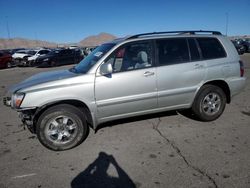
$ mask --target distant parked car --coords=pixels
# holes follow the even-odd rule
[[[245,52],[250,52],[250,38],[247,38],[243,40],[243,45],[245,48]]]
[[[38,50],[35,50],[36,53],[32,56],[28,57],[27,60],[26,65],[29,66],[33,66],[34,64],[34,63],[38,57],[44,56],[50,52],[52,50],[46,49],[42,49]]]
[[[0,50],[0,52],[5,53],[12,55],[16,52],[21,50],[25,50],[25,48],[17,48],[13,49],[6,49]]]
[[[20,50],[16,52],[12,55],[12,57],[14,62],[16,66],[26,66],[28,59],[28,57],[34,56],[33,55],[37,52],[33,50]]]
[[[69,64],[76,64],[80,62],[83,58],[83,57],[82,53],[80,49],[57,49],[55,50],[50,52],[46,55],[39,57],[34,61],[34,66],[40,67],[49,66],[57,66]]]
[[[2,49],[4,50],[0,50],[0,53],[8,54],[12,55],[11,50],[9,49]]]
[[[240,45],[244,46],[244,49],[245,53],[248,52],[250,52],[250,39],[248,38],[245,39],[239,38],[235,40],[238,45]]]
[[[12,67],[12,56],[10,54],[6,53],[0,52],[0,68],[8,68]]]
[[[241,55],[245,53],[245,47],[241,44],[234,40],[232,40],[232,42],[234,45],[239,55]]]
[[[25,50],[25,48],[16,48],[12,49],[8,49],[11,55],[12,55],[18,51],[23,50]]]

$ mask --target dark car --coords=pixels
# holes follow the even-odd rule
[[[40,67],[53,66],[57,66],[69,64],[76,64],[80,62],[83,58],[83,55],[80,49],[57,49],[50,52],[46,55],[37,58],[34,63],[34,66]]]
[[[250,52],[250,38],[247,38],[243,40],[243,45],[245,48],[245,52]]]
[[[232,42],[234,45],[239,55],[241,55],[245,53],[245,47],[240,43],[235,40],[232,40]]]
[[[0,52],[1,52],[12,55],[16,52],[21,50],[25,50],[25,48],[17,48],[13,49],[6,49],[0,50]]]
[[[0,68],[10,68],[12,65],[12,56],[10,54],[6,53],[0,52]]]
[[[250,39],[248,38],[246,38],[242,39],[240,38],[235,40],[238,45],[242,45],[244,48],[245,53],[248,52],[250,52]]]

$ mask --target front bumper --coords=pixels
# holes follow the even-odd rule
[[[13,61],[16,66],[27,66],[27,60],[18,58],[16,59],[13,60]]]
[[[18,111],[18,115],[22,122],[24,126],[25,126],[29,129],[31,133],[35,133],[36,130],[35,129],[33,118],[34,118],[35,110],[35,109],[31,108],[33,109],[27,109],[19,111],[20,110],[16,109]],[[3,104],[8,107],[11,107],[11,98],[9,97],[4,97],[3,100]]]
[[[32,110],[28,110],[24,111],[20,111],[19,110],[18,115],[21,120],[23,124],[23,125],[27,127],[31,133],[35,133],[36,131],[34,124],[34,111]]]
[[[45,61],[41,60],[37,60],[33,61],[33,66],[36,67],[41,67],[48,66],[48,64],[49,60]]]

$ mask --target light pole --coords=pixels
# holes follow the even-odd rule
[[[10,38],[10,33],[8,21],[8,17],[6,15],[6,26],[8,37],[9,40]]]
[[[226,37],[228,34],[228,20],[229,22],[228,11],[226,14]]]

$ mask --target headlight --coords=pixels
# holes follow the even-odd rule
[[[42,61],[48,61],[50,59],[48,58],[47,58]]]
[[[19,108],[20,107],[25,95],[24,93],[15,93],[12,97],[12,107],[15,108]]]

